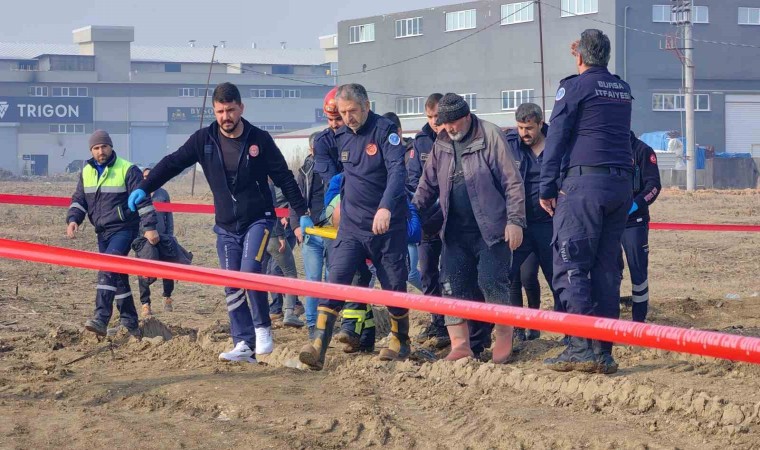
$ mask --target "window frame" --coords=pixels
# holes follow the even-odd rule
[[[513,25],[523,23],[529,23],[534,21],[534,11],[535,9],[533,1],[522,1],[520,2],[515,2],[503,4],[501,6],[501,19],[500,26]],[[510,19],[514,19],[519,12],[520,15],[525,14],[529,16],[529,19],[523,20],[517,20],[507,21]],[[505,10],[511,6],[513,7],[513,13],[506,13]]]
[[[50,91],[48,86],[44,86],[34,85],[28,87],[28,95],[31,97],[48,97]],[[42,93],[37,93],[40,92]]]
[[[561,0],[561,6],[560,8],[561,18],[572,17],[581,15],[596,14],[599,12],[599,0]],[[588,2],[590,6],[588,11],[578,12],[578,6],[581,2],[585,5],[586,2]],[[574,9],[570,7],[571,4],[574,5]]]
[[[86,129],[84,124],[49,124],[49,134],[85,134]]]
[[[178,91],[178,96],[187,98],[192,97],[196,97],[196,88],[192,87],[180,87]]]
[[[685,111],[685,94],[669,92],[652,92],[652,112],[681,112]],[[695,112],[711,112],[711,97],[709,93],[695,93],[694,96],[695,97],[694,102]],[[700,108],[700,98],[707,99],[707,104],[706,108]],[[672,105],[672,108],[668,108],[667,105]],[[659,102],[655,99],[662,98]]]
[[[400,117],[425,115],[424,107],[426,99],[425,97],[397,97],[395,103],[396,114]],[[400,104],[404,104],[404,111],[401,111]]]
[[[501,111],[516,111],[521,104],[531,102],[531,100],[535,98],[535,89],[530,88],[520,89],[501,90]],[[514,94],[513,101],[514,99],[514,107],[505,106],[505,96],[510,94]],[[520,103],[518,103],[517,96],[518,92],[520,97]]]
[[[698,5],[694,5],[694,9],[692,12],[692,23],[695,24],[709,24],[709,8],[708,6]],[[697,21],[697,8],[703,8],[706,15],[706,20],[702,21]]]
[[[470,111],[477,111],[477,93],[465,93],[461,94],[458,94],[463,97],[468,104]],[[423,107],[423,112],[424,110],[424,105]],[[469,96],[469,101],[468,99]]]
[[[302,98],[301,93],[301,89],[285,89],[283,90],[284,98],[293,99]]]
[[[366,24],[354,25],[349,27],[349,44],[355,44],[371,42],[375,41],[375,23],[368,23]],[[365,34],[369,34],[369,31],[364,32],[371,29],[371,38]]]
[[[760,26],[760,7],[738,7],[738,25]],[[757,15],[757,22],[750,22],[750,13],[755,11]],[[742,22],[742,10],[745,10],[746,22]]]
[[[401,19],[397,19],[394,24],[395,28],[395,39],[400,39],[404,38],[422,36],[423,34],[423,16],[416,16],[418,17],[413,17]],[[416,22],[417,31],[414,33],[414,23]],[[408,33],[403,33],[405,29]],[[412,30],[411,33],[407,31]]]
[[[460,10],[445,13],[445,32],[452,32],[473,29],[477,29],[477,9],[469,9],[465,10]],[[471,26],[467,26],[468,13],[472,13],[472,22]],[[457,27],[456,22],[460,20],[459,17],[460,13],[462,16],[461,21],[463,26]],[[451,24],[450,28],[449,17],[452,17]]]

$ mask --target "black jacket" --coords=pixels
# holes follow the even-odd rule
[[[657,198],[662,188],[656,154],[652,148],[639,139],[631,131],[631,144],[633,152],[634,162],[633,201],[639,206],[636,211],[629,215],[628,222],[628,226],[642,223],[648,223],[650,219],[649,211],[649,207]]]
[[[282,154],[269,133],[254,126],[244,119],[241,119],[244,125],[244,145],[234,183],[228,184],[218,137],[219,126],[216,122],[196,132],[175,152],[164,157],[151,171],[147,179],[139,187],[149,193],[155,190],[193,164],[200,163],[213,194],[216,224],[229,232],[238,233],[245,231],[251,224],[261,219],[276,219],[272,197],[268,184],[267,177],[271,178],[276,186],[281,188],[290,205],[299,216],[305,213],[306,207],[304,200]]]
[[[313,155],[309,155],[305,159],[303,164],[298,171],[296,179],[302,194],[304,196],[311,219],[316,224],[320,221],[322,213],[324,209],[324,199],[325,191],[323,179],[320,174],[316,172],[314,159]],[[300,226],[300,218],[296,216],[295,212],[291,209],[290,227],[294,230]]]

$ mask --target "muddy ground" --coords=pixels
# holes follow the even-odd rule
[[[275,329],[276,351],[257,366],[218,362],[218,352],[229,347],[226,313],[220,288],[180,283],[175,292],[175,312],[165,313],[157,306],[155,320],[145,325],[149,335],[167,334],[138,342],[119,335],[108,345],[83,332],[81,326],[93,310],[95,274],[88,271],[0,259],[0,448],[426,448],[685,448],[699,449],[760,448],[760,366],[689,356],[633,347],[614,348],[621,370],[612,376],[552,372],[543,368],[540,361],[561,351],[555,334],[527,344],[512,364],[500,366],[469,360],[452,363],[382,363],[373,356],[350,356],[332,348],[324,372],[305,372],[294,368],[297,350],[306,341],[306,330]],[[760,336],[760,234],[652,231],[650,272],[651,318],[653,322]],[[760,224],[760,191],[684,193],[666,190],[652,209],[657,221]],[[0,205],[0,237],[89,250],[97,248],[91,225],[74,242],[65,238],[64,209]],[[178,239],[194,252],[197,264],[217,268],[211,215],[175,215]],[[0,192],[70,196],[75,182],[64,179],[45,182],[0,182]],[[210,202],[209,192],[202,179],[194,199],[185,180],[168,185],[175,201]],[[413,314],[413,335],[423,326],[427,314]],[[544,288],[544,308],[552,303]],[[626,279],[623,293],[631,288]]]

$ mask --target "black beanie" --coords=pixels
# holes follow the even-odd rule
[[[462,96],[452,93],[448,93],[442,97],[438,104],[438,116],[436,121],[436,125],[439,126],[443,124],[453,122],[469,114],[470,112],[469,106]]]

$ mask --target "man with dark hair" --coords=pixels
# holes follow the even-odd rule
[[[135,165],[115,155],[111,136],[104,130],[97,130],[89,137],[89,146],[92,157],[83,168],[67,216],[67,236],[73,240],[86,216],[95,228],[100,253],[123,256],[127,255],[140,227],[144,230],[144,237],[151,244],[159,244],[160,237],[156,229],[156,215],[151,199],[146,197],[132,205],[131,212],[126,208],[129,196],[138,186],[143,175]],[[131,335],[140,338],[141,334],[138,324],[138,319],[127,274],[99,271],[98,276],[94,317],[85,323],[85,329],[99,336],[106,336],[108,324],[112,316],[114,299],[116,301],[121,323]]]
[[[632,161],[630,134],[632,99],[629,85],[607,70],[611,47],[609,39],[601,30],[588,29],[570,46],[579,74],[563,79],[557,92],[545,146],[540,185],[540,201],[543,208],[554,217],[554,267],[553,286],[568,313],[618,319],[621,275],[618,264],[622,237],[631,205]],[[577,370],[589,372],[612,373],[618,369],[612,355],[612,343],[570,336],[565,350],[558,357],[545,360],[551,369],[561,371]]]
[[[281,188],[291,208],[300,216],[306,214],[306,205],[296,182],[282,154],[269,133],[254,126],[243,118],[244,108],[238,88],[232,83],[221,83],[214,89],[213,106],[216,121],[209,126],[196,131],[178,150],[162,159],[129,198],[129,207],[134,210],[134,205],[188,167],[199,163],[212,191],[214,201],[218,256],[222,269],[261,274],[263,258],[276,217],[270,189],[267,180],[271,178],[275,186]],[[219,355],[220,359],[256,363],[255,354],[267,354],[273,351],[269,306],[266,292],[227,287],[225,291],[234,349]]]
[[[632,319],[636,322],[645,322],[648,310],[649,294],[648,271],[648,261],[649,247],[648,243],[649,207],[657,198],[661,190],[661,184],[656,154],[652,148],[639,139],[631,131],[631,142],[634,161],[633,203],[629,211],[626,227],[622,237],[622,244],[628,265],[632,286]]]
[[[521,268],[532,253],[536,255],[547,282],[552,287],[552,254],[551,245],[553,229],[552,218],[541,206],[539,200],[540,174],[546,135],[549,128],[544,122],[541,107],[533,103],[523,103],[516,109],[515,116],[517,127],[506,134],[507,143],[518,166],[524,182],[525,192],[525,203],[527,227],[522,245],[514,252],[510,274],[511,285],[520,286]],[[529,330],[526,337],[524,329],[515,329],[515,340],[536,339],[540,336],[539,330]],[[510,288],[510,305],[522,307],[522,295],[519,289]],[[540,309],[540,291],[528,297],[529,308]],[[555,293],[555,311],[564,311]]]
[[[407,248],[407,208],[404,181],[406,177],[403,148],[395,124],[371,111],[366,89],[358,84],[341,85],[336,93],[338,110],[345,124],[335,134],[344,170],[344,178],[340,191],[341,220],[337,238],[329,256],[330,262],[328,279],[331,283],[350,284],[359,264],[369,258],[375,266],[382,289],[406,292],[407,273],[405,259]],[[301,362],[316,370],[322,369],[336,319],[344,303],[337,300],[322,300],[319,305],[315,339],[301,349],[299,356]],[[380,351],[380,360],[395,360],[406,359],[410,353],[408,309],[389,307],[392,335],[388,347]],[[357,343],[360,336],[343,329]]]
[[[522,242],[522,230],[525,224],[525,203],[522,179],[502,132],[496,125],[482,120],[471,113],[464,97],[449,92],[439,102],[437,124],[443,128],[425,165],[413,202],[421,211],[430,208],[439,198],[443,217],[442,225],[444,272],[443,292],[445,296],[469,300],[484,300],[489,303],[502,304],[507,302],[511,254]],[[451,341],[451,351],[446,359],[450,361],[474,356],[470,346],[470,331],[465,319],[446,316],[446,323]],[[496,325],[493,349],[493,362],[499,364],[508,362],[512,350],[512,326]]]

